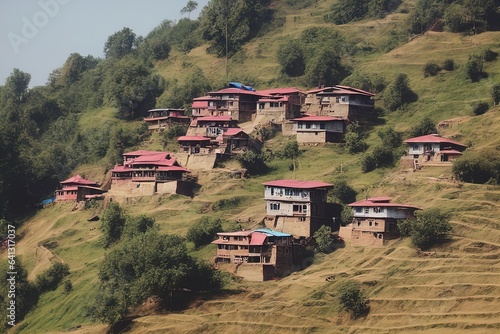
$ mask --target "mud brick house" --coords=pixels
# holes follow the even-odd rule
[[[174,109],[168,108],[166,109],[155,109],[149,110],[149,117],[144,118],[144,122],[148,125],[148,130],[162,130],[171,125],[182,124],[189,124],[191,120],[188,116],[185,116],[185,109]]]
[[[271,116],[274,122],[280,122],[284,120],[300,117],[301,113],[301,107],[305,99],[305,93],[294,87],[289,87],[285,88],[277,88],[256,91],[263,96],[257,102],[257,115]]]
[[[212,152],[213,146],[211,143],[211,139],[207,137],[201,136],[180,136],[177,140],[180,146],[180,151],[190,154],[208,154]]]
[[[199,117],[194,119],[191,123],[187,131],[186,136],[204,136],[209,138],[214,139],[230,128],[238,128],[236,121],[229,116],[208,116],[206,117]]]
[[[309,237],[323,225],[333,226],[333,217],[327,203],[327,193],[329,189],[334,188],[332,184],[316,181],[284,180],[277,180],[264,183],[264,196],[266,203],[267,216],[264,220],[266,227],[276,230],[292,234],[295,238],[304,237]]]
[[[450,164],[455,159],[461,156],[463,151],[467,148],[466,145],[453,140],[442,137],[437,134],[431,134],[412,138],[403,141],[408,144],[408,156],[402,158],[402,164],[413,165],[414,170],[419,169],[424,165],[428,166],[437,165],[443,165]]]
[[[337,143],[343,141],[344,126],[345,120],[339,117],[323,116],[307,116],[305,117],[297,118],[293,119],[294,124],[293,131],[297,134],[297,143]]]
[[[374,98],[375,94],[359,89],[346,86],[337,85],[332,87],[319,88],[307,91],[304,105],[301,112],[313,115],[340,117],[352,121],[361,120],[368,117],[372,117],[374,113]]]
[[[262,96],[258,93],[248,88],[243,89],[234,87],[229,87],[218,91],[210,92],[205,96],[193,99],[192,110],[193,117],[220,116],[226,116],[231,118],[237,122],[245,122],[253,120],[257,110],[256,108],[257,102]]]
[[[117,165],[112,169],[111,182],[111,188],[110,192],[124,192],[129,195],[151,195],[157,193],[174,193],[190,195],[193,185],[186,177],[189,172],[186,168],[181,167],[172,153],[168,152],[150,151],[139,150],[123,154],[124,161],[123,165]]]
[[[375,197],[349,204],[353,211],[353,219],[351,223],[344,227],[340,227],[339,236],[347,240],[350,240],[352,245],[371,246],[382,246],[389,240],[399,238],[399,234],[397,228],[397,220],[402,219],[415,219],[414,212],[420,208],[406,204],[392,203],[390,197]]]
[[[279,232],[264,228],[251,231],[225,232],[217,233],[217,239],[211,243],[217,245],[217,251],[215,261],[217,267],[232,271],[236,274],[248,280],[255,281],[263,281],[283,276],[292,272],[293,260],[293,242],[291,234]]]
[[[97,183],[84,179],[80,175],[76,175],[64,181],[60,182],[61,188],[56,190],[55,193],[56,194],[55,201],[82,201],[93,198],[100,197],[105,191],[101,189]]]

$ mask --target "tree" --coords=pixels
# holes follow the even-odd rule
[[[137,47],[137,37],[135,33],[129,28],[125,27],[120,31],[116,32],[108,37],[104,47],[104,51],[106,58],[115,58],[119,59],[132,52],[133,49]]]
[[[323,225],[315,232],[313,236],[315,241],[316,248],[319,252],[326,253],[330,252],[331,248],[330,247],[333,241],[331,227],[324,225]]]
[[[356,124],[352,123],[347,126],[345,136],[344,134],[345,146],[349,153],[353,154],[361,152],[365,150],[367,146],[364,140],[361,132],[361,128]]]
[[[199,4],[195,1],[189,0],[186,5],[186,6],[182,8],[180,12],[181,14],[185,14],[188,13],[188,18],[190,18],[190,13],[196,9],[198,5]]]
[[[331,47],[322,48],[317,52],[315,56],[308,60],[306,67],[306,74],[308,83],[313,86],[320,85],[331,86],[339,83],[346,76],[347,70],[341,65],[339,52],[334,47],[330,46]]]
[[[383,100],[385,105],[390,111],[394,111],[405,106],[406,104],[415,100],[416,95],[411,89],[409,85],[409,79],[407,75],[403,73],[399,73],[394,80],[386,89],[383,96]]]
[[[49,291],[55,290],[65,277],[70,273],[68,264],[64,264],[60,262],[55,262],[49,269],[40,274],[36,276],[35,285],[37,289],[39,294]]]
[[[491,93],[493,101],[493,105],[495,105],[500,104],[500,84],[495,84],[492,86]]]
[[[217,233],[222,231],[222,221],[218,218],[206,217],[202,217],[197,223],[190,226],[187,233],[187,240],[193,242],[196,249],[213,241]]]
[[[328,196],[329,201],[334,202],[339,202],[345,204],[351,203],[356,201],[356,197],[357,193],[347,182],[345,178],[339,178],[334,181],[334,188],[329,191]]]
[[[424,77],[435,76],[438,74],[441,69],[439,65],[432,61],[428,61],[424,66],[423,73],[424,73]]]
[[[146,215],[141,215],[137,216],[127,216],[123,230],[123,235],[131,240],[135,236],[141,233],[144,233],[150,229],[155,227],[155,221],[153,218]]]
[[[331,12],[324,17],[327,22],[332,22],[338,25],[348,23],[354,20],[360,20],[367,14],[368,10],[368,0],[340,0],[332,5]]]
[[[257,175],[265,172],[268,168],[265,162],[264,158],[262,154],[257,154],[250,150],[248,150],[242,154],[239,154],[236,158],[243,166],[251,174]]]
[[[417,137],[426,135],[431,134],[435,134],[438,132],[436,127],[434,123],[430,117],[426,116],[422,121],[413,127],[410,131],[411,138],[412,137]]]
[[[452,228],[448,220],[448,215],[435,208],[416,212],[416,220],[409,221],[407,220],[398,222],[398,228],[403,236],[410,235],[413,244],[420,249],[426,249],[447,238]]]
[[[463,16],[464,10],[462,5],[455,3],[446,8],[444,15],[445,26],[447,31],[455,33],[461,31],[464,23],[464,14]]]
[[[110,202],[107,206],[102,218],[102,223],[100,228],[103,233],[102,240],[103,246],[106,248],[110,246],[114,242],[118,241],[122,234],[126,219],[126,215],[120,205],[114,202]]]
[[[339,285],[338,292],[339,310],[348,312],[355,319],[369,312],[369,301],[365,294],[361,291],[359,282],[352,280],[346,280]]]
[[[2,91],[4,99],[7,101],[12,101],[18,103],[23,101],[27,97],[28,87],[31,77],[31,75],[16,68],[14,68],[13,72],[7,78],[5,84]]]
[[[452,171],[456,178],[461,181],[479,184],[489,183],[498,184],[500,183],[500,155],[497,150],[483,150],[479,151],[467,151],[459,158],[455,160],[452,167]]]
[[[385,147],[396,148],[402,145],[402,133],[395,131],[393,127],[392,126],[388,126],[383,128],[382,128],[377,131],[377,134],[382,141],[382,145]]]
[[[282,71],[291,77],[294,77],[303,75],[305,71],[305,65],[306,59],[303,48],[302,44],[297,40],[291,40],[283,44],[282,44],[278,50],[277,55],[278,61],[281,66]]]
[[[483,76],[484,62],[483,58],[479,55],[470,55],[468,61],[466,65],[466,73],[468,78],[473,82],[479,81],[482,76]]]

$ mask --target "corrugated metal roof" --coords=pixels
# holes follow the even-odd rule
[[[250,246],[251,245],[263,245],[267,237],[268,236],[264,233],[255,232],[251,234]]]
[[[266,228],[259,228],[261,229],[256,229],[255,232],[258,232],[265,233],[271,236],[280,237],[291,237],[292,235],[288,233],[285,233],[273,230]]]
[[[274,180],[276,181],[271,181],[263,183],[263,185],[267,186],[271,186],[291,188],[307,189],[320,188],[326,188],[333,187],[333,184],[331,184],[319,181],[311,181],[291,180]]]
[[[404,141],[404,142],[409,143],[448,143],[452,144],[466,148],[466,145],[465,145],[454,140],[442,137],[437,134],[430,134],[428,135],[427,135],[416,137],[411,138]]]
[[[64,184],[68,184],[72,183],[80,185],[97,185],[97,183],[87,180],[83,178],[79,175],[77,175],[61,182],[59,183]]]

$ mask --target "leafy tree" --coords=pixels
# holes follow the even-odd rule
[[[315,241],[316,248],[319,252],[326,253],[330,252],[331,248],[330,247],[333,241],[331,227],[324,225],[323,225],[315,232],[313,236]]]
[[[296,158],[300,155],[300,151],[297,140],[290,140],[285,143],[285,144],[280,154],[283,158],[290,159],[294,159]]]
[[[229,43],[227,44],[229,55],[234,54],[244,43],[257,34],[264,22],[266,18],[262,0],[237,0],[233,1],[221,0],[212,0],[203,8],[200,14],[200,29],[202,34],[202,38],[210,42],[211,45],[208,51],[220,57],[225,56],[226,46],[226,37]]]
[[[180,13],[183,14],[188,14],[188,18],[190,18],[190,13],[196,9],[198,5],[199,4],[195,1],[189,0],[186,5],[186,6],[181,9]]]
[[[332,22],[339,25],[348,23],[354,20],[360,20],[367,14],[368,10],[368,0],[340,0],[333,4],[331,9],[331,13],[325,16],[325,20],[328,22]]]
[[[174,235],[160,235],[155,229],[150,229],[145,233],[139,234],[132,239],[109,252],[102,263],[99,272],[100,287],[92,311],[93,316],[98,320],[112,325],[122,320],[130,308],[139,305],[151,296],[158,296],[172,307],[175,305],[176,297],[175,292],[182,289],[197,290],[211,290],[220,288],[221,282],[217,273],[209,266],[197,262],[188,255],[186,245],[181,237]]]
[[[308,60],[306,67],[306,72],[307,80],[310,85],[320,85],[331,86],[339,83],[347,75],[347,70],[341,65],[339,52],[333,47],[326,47],[328,48],[323,48],[318,51],[315,56]]]
[[[443,69],[447,71],[453,71],[455,68],[455,64],[453,60],[454,59],[445,59],[443,63]]]
[[[213,241],[217,233],[222,231],[222,221],[218,218],[207,217],[203,217],[195,224],[190,226],[187,233],[187,240],[194,243],[196,249]]]
[[[104,51],[106,58],[114,58],[119,59],[132,52],[137,46],[137,42],[138,42],[136,34],[129,28],[125,27],[120,31],[116,32],[108,37],[104,47]]]
[[[424,73],[424,77],[435,76],[438,74],[441,69],[440,66],[432,61],[428,61],[424,66],[423,73]]]
[[[468,78],[473,82],[479,81],[482,76],[483,76],[484,62],[483,58],[479,55],[470,55],[467,63],[465,68],[466,72]]]
[[[141,215],[137,216],[130,216],[126,217],[125,223],[122,234],[127,238],[131,239],[138,234],[144,233],[150,229],[155,227],[155,221],[153,218],[146,215]]]
[[[376,73],[372,74],[362,72],[358,70],[354,70],[352,74],[342,80],[342,84],[345,85],[362,89],[369,92],[378,93],[382,92],[386,86],[385,79],[380,75]]]
[[[265,172],[268,168],[265,162],[264,158],[262,154],[258,154],[250,150],[238,155],[237,159],[243,166],[251,174],[257,175]]]
[[[450,32],[455,32],[453,33],[459,32],[463,29],[464,19],[464,8],[459,3],[455,3],[447,7],[444,13],[444,18],[446,30]]]
[[[500,84],[495,84],[492,86],[491,93],[493,101],[493,104],[496,105],[500,103]]]
[[[281,65],[282,71],[291,77],[302,76],[305,72],[305,65],[306,59],[302,44],[297,40],[291,40],[283,44],[282,44],[278,50],[277,56],[279,64]]]
[[[103,215],[102,219],[102,223],[100,228],[103,233],[102,240],[103,246],[106,248],[121,238],[122,232],[125,225],[126,219],[126,215],[124,211],[120,206],[120,205],[114,202],[110,202],[106,208]]]
[[[386,167],[390,167],[394,165],[395,157],[393,148],[386,146],[378,146],[374,148],[372,153],[364,155],[361,161],[362,172],[365,173],[369,172],[377,168]]]
[[[353,219],[353,212],[352,208],[346,205],[344,205],[342,206],[341,217],[341,222],[342,226],[345,226],[351,223]]]
[[[165,147],[170,143],[177,142],[177,138],[186,134],[188,127],[187,125],[177,124],[179,125],[174,125],[167,128],[162,134],[161,139],[163,146],[164,147]]]
[[[416,4],[415,10],[410,14],[408,20],[410,27],[410,32],[417,34],[421,34],[428,30],[435,22],[438,18],[442,17],[443,12],[443,8],[440,3],[432,0],[418,0]]]
[[[474,115],[481,115],[488,111],[489,107],[488,103],[486,102],[475,102],[473,103],[472,104],[472,110]]]
[[[344,138],[345,142],[345,146],[348,152],[352,154],[358,153],[364,151],[367,146],[365,142],[361,133],[361,128],[356,124],[351,123],[347,126],[346,131]]]
[[[31,79],[31,75],[16,68],[15,67],[13,71],[7,78],[5,84],[2,90],[3,98],[7,101],[22,102],[26,98],[28,91],[28,86]]]
[[[382,145],[385,147],[396,148],[402,145],[402,133],[395,131],[393,127],[389,126],[386,127],[382,128],[377,131],[377,134],[382,141]]]
[[[409,79],[407,75],[403,73],[399,73],[396,77],[394,81],[389,84],[384,93],[383,100],[385,105],[390,111],[394,111],[405,106],[406,104],[415,100],[416,95],[411,89],[409,85]]]
[[[39,294],[49,291],[55,290],[62,281],[69,273],[69,265],[58,262],[54,262],[49,269],[40,274],[36,276],[35,285],[37,289]]]
[[[355,319],[369,312],[369,301],[365,294],[361,291],[359,282],[352,280],[346,280],[339,285],[338,292],[339,310],[348,312]]]
[[[481,184],[487,183],[500,184],[500,154],[495,150],[482,150],[480,151],[466,151],[461,157],[454,161],[452,168],[452,172],[459,181]]]
[[[347,182],[345,178],[339,178],[334,181],[334,188],[329,191],[328,196],[329,202],[337,202],[345,204],[351,203],[356,201],[356,197],[357,193]]]
[[[422,121],[413,127],[410,131],[411,138],[412,137],[416,137],[423,136],[425,135],[438,133],[437,129],[434,123],[430,117],[426,116]]]
[[[416,220],[412,221],[402,221],[398,222],[398,228],[403,235],[410,235],[413,244],[420,249],[426,249],[447,238],[452,228],[448,220],[448,215],[442,212],[438,209],[430,209],[426,210],[415,212]]]

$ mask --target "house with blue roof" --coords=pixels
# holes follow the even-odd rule
[[[211,243],[217,245],[217,253],[215,259],[215,264],[217,268],[229,271],[248,280],[255,281],[264,281],[284,276],[291,273],[293,264],[293,239],[291,234],[276,231],[266,228],[261,228],[255,230],[217,233],[217,239]]]

